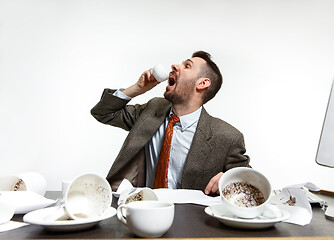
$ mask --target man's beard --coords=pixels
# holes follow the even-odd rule
[[[190,98],[191,92],[191,91],[194,87],[195,83],[193,82],[188,82],[188,83],[182,86],[182,88],[178,89],[182,91],[177,91],[176,87],[173,91],[169,92],[166,91],[164,94],[164,97],[173,104],[180,104],[188,102]],[[179,87],[181,87],[180,85]]]
[[[172,103],[173,104],[177,104],[181,103],[185,101],[185,96],[183,95],[178,94],[174,92],[168,93],[167,90],[164,94],[165,99],[166,99]]]

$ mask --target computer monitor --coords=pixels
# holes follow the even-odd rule
[[[316,162],[320,165],[330,167],[334,167],[334,85],[334,80],[333,80],[326,112],[321,134],[319,142],[318,147],[316,158]]]

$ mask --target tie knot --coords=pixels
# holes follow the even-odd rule
[[[170,116],[170,118],[169,122],[173,124],[175,124],[175,123],[180,121],[179,117],[173,114]]]

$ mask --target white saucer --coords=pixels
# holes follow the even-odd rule
[[[205,213],[217,219],[223,223],[229,226],[239,228],[252,229],[256,229],[267,228],[271,226],[288,218],[290,215],[287,211],[283,210],[281,210],[282,214],[282,216],[278,218],[274,218],[272,219],[261,216],[251,219],[246,219],[240,218],[235,216],[226,209],[223,204],[217,204],[219,205],[210,206],[205,208]]]
[[[105,214],[98,218],[91,219],[87,220],[78,220],[56,221],[45,221],[45,218],[53,212],[57,207],[48,207],[50,208],[46,208],[27,213],[23,218],[24,222],[32,224],[37,225],[43,226],[46,229],[53,231],[74,231],[86,229],[91,227],[97,224],[101,221],[110,218],[116,214],[116,209],[112,207],[109,207],[105,213]]]

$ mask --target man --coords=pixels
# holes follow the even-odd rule
[[[101,99],[90,113],[100,122],[125,129],[129,133],[117,157],[108,174],[107,179],[111,185],[113,190],[117,189],[121,181],[126,178],[135,186],[180,188],[204,190],[206,194],[217,194],[219,179],[225,171],[234,167],[249,166],[249,157],[245,155],[244,139],[242,134],[232,126],[222,120],[210,116],[203,107],[205,103],[214,97],[222,85],[222,77],[218,67],[211,59],[211,55],[203,51],[198,51],[193,54],[191,58],[178,65],[172,65],[172,70],[169,75],[168,84],[163,98],[154,98],[142,105],[126,105],[131,99],[152,89],[159,83],[152,74],[152,69],[145,71],[136,83],[126,89],[117,90],[105,89]],[[162,148],[164,153],[160,154]]]

